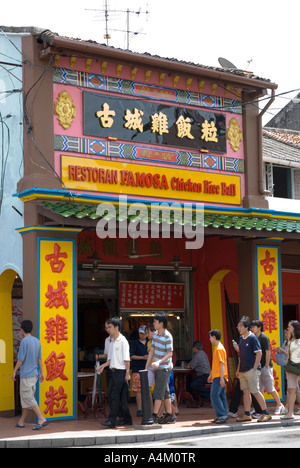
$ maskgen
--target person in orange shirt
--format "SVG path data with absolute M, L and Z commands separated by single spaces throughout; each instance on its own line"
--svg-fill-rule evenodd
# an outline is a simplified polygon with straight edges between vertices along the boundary
M 225 348 L 221 343 L 221 332 L 216 329 L 209 331 L 210 341 L 215 347 L 213 355 L 212 371 L 208 379 L 208 383 L 212 383 L 211 390 L 211 402 L 216 413 L 217 418 L 212 421 L 216 423 L 221 424 L 226 423 L 228 419 L 228 411 L 226 394 L 225 389 L 228 378 L 227 355 Z

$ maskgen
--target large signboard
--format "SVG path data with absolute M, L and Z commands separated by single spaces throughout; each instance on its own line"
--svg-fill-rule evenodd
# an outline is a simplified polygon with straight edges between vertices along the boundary
M 89 92 L 84 92 L 84 134 L 107 138 L 115 138 L 119 140 L 159 145 L 172 146 L 197 150 L 201 148 L 218 153 L 226 153 L 226 114 L 217 113 L 190 108 L 185 108 L 144 100 L 123 98 Z
M 280 248 L 272 246 L 256 246 L 256 267 L 257 289 L 257 318 L 263 322 L 264 332 L 270 339 L 272 360 L 273 362 L 275 387 L 278 392 L 281 399 L 284 399 L 284 372 L 282 367 L 277 364 L 275 358 L 276 348 L 282 345 L 282 316 L 281 293 L 281 278 L 280 255 Z M 265 396 L 267 400 L 271 398 L 267 393 Z
M 135 164 L 76 157 L 61 155 L 61 177 L 66 187 L 71 189 L 88 191 L 103 192 L 160 198 L 208 202 L 237 205 L 241 205 L 241 185 L 240 176 L 234 176 L 217 173 L 208 174 L 204 172 L 186 170 Z
M 42 348 L 42 356 L 45 379 L 43 383 L 39 383 L 38 394 L 39 406 L 46 419 L 67 419 L 76 417 L 76 289 L 75 275 L 76 269 L 76 263 L 75 240 L 49 239 L 38 238 L 38 334 Z

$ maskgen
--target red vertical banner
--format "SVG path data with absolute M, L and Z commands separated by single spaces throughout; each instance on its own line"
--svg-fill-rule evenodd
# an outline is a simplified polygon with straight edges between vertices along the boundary
M 38 322 L 39 338 L 41 342 L 45 381 L 39 384 L 38 392 L 40 408 L 46 419 L 67 419 L 76 417 L 76 297 L 75 293 L 76 289 L 75 278 L 76 267 L 75 240 L 71 239 L 44 239 L 38 238 Z
M 257 301 L 257 318 L 262 321 L 265 334 L 269 337 L 270 341 L 274 375 L 275 387 L 281 399 L 284 399 L 284 373 L 283 368 L 276 363 L 275 355 L 277 347 L 281 346 L 282 342 L 282 314 L 281 291 L 281 276 L 280 253 L 280 247 L 268 246 L 256 246 L 256 269 Z M 265 396 L 267 399 L 271 396 L 266 394 Z

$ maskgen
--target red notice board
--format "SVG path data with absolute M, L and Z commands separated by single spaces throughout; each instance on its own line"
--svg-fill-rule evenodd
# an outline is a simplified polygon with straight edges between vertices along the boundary
M 185 306 L 185 284 L 179 283 L 161 283 L 139 282 L 119 282 L 119 291 L 120 309 L 133 309 L 156 310 L 184 310 Z

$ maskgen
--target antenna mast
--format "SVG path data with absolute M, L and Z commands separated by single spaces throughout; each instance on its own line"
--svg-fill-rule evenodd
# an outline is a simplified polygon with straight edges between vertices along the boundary
M 109 42 L 108 42 L 110 38 L 110 36 L 108 32 L 108 0 L 105 0 L 105 19 L 106 29 L 106 33 L 104 37 L 107 41 L 107 45 L 109 45 Z
M 96 9 L 86 9 L 86 11 L 95 11 L 104 14 L 105 24 L 105 30 L 106 32 L 103 38 L 107 41 L 107 45 L 109 45 L 109 40 L 111 37 L 109 31 L 124 32 L 127 34 L 127 49 L 129 49 L 130 39 L 130 34 L 137 35 L 142 34 L 146 34 L 141 32 L 143 30 L 137 31 L 130 31 L 130 15 L 132 14 L 139 15 L 143 14 L 148 15 L 150 12 L 147 10 L 142 12 L 140 7 L 139 11 L 132 11 L 128 8 L 127 10 L 109 10 L 108 0 L 104 0 L 104 10 Z M 111 13 L 126 13 L 127 17 L 127 30 L 113 29 L 109 28 L 109 19 Z

